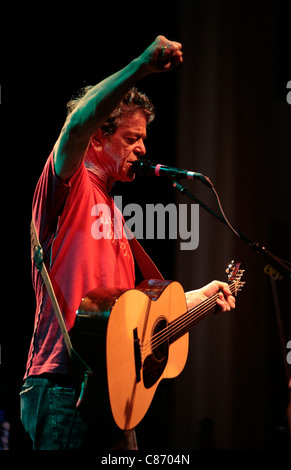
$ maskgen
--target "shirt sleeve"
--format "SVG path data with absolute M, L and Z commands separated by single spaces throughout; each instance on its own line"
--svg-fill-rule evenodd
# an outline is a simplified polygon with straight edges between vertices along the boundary
M 64 181 L 55 174 L 53 150 L 46 162 L 36 187 L 33 199 L 32 212 L 34 219 L 40 242 L 43 248 L 45 255 L 49 248 L 54 237 L 57 228 L 58 220 L 61 214 L 71 187 L 78 177 L 82 170 L 84 165 L 81 164 L 69 181 Z

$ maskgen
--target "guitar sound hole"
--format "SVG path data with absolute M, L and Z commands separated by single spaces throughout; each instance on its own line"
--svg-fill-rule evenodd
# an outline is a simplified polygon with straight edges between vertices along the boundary
M 143 381 L 145 388 L 149 388 L 153 386 L 161 376 L 164 371 L 167 364 L 169 351 L 169 341 L 166 337 L 168 322 L 164 318 L 160 318 L 162 319 L 158 320 L 153 330 L 152 338 L 151 343 L 151 353 L 145 358 L 142 369 L 143 369 Z M 164 330 L 165 336 L 163 333 Z
M 145 388 L 149 388 L 153 386 L 158 380 L 161 376 L 166 366 L 168 358 L 169 342 L 166 338 L 167 328 L 168 324 L 165 318 L 160 318 L 157 322 L 153 330 L 151 344 L 151 353 L 145 359 L 143 365 L 143 380 Z
M 166 329 L 168 325 L 168 323 L 166 319 L 160 319 L 156 324 L 153 331 L 152 338 L 152 352 L 156 360 L 160 361 L 164 359 L 168 356 L 168 340 L 166 337 Z M 163 330 L 165 330 L 165 334 L 163 336 Z

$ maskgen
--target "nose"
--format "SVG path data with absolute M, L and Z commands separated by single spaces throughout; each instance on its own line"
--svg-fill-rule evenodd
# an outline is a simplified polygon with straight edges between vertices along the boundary
M 144 156 L 146 153 L 146 148 L 143 139 L 139 139 L 135 148 L 134 151 L 135 154 L 140 157 Z

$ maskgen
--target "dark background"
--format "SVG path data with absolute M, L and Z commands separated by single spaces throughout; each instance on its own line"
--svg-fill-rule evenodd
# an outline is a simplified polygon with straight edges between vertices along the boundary
M 37 180 L 65 119 L 67 101 L 84 85 L 96 83 L 125 65 L 139 54 L 160 34 L 183 43 L 184 64 L 170 73 L 146 77 L 137 86 L 153 100 L 157 112 L 146 142 L 148 159 L 205 173 L 212 179 L 231 222 L 251 239 L 266 245 L 271 252 L 291 261 L 290 238 L 290 141 L 291 107 L 286 100 L 286 84 L 291 78 L 290 44 L 290 1 L 246 2 L 240 1 L 200 1 L 161 2 L 84 3 L 54 8 L 48 4 L 39 9 L 19 5 L 17 11 L 7 8 L 5 15 L 6 29 L 2 31 L 1 74 L 2 235 L 2 295 L 4 306 L 1 313 L 1 363 L 0 367 L 1 405 L 11 423 L 11 449 L 29 449 L 29 444 L 19 422 L 19 394 L 34 321 L 34 299 L 30 277 L 30 247 L 29 232 L 31 201 Z M 289 447 L 288 430 L 285 411 L 288 401 L 285 371 L 287 351 L 284 344 L 291 339 L 289 297 L 290 283 L 286 278 L 275 284 L 284 331 L 283 343 L 280 342 L 271 281 L 263 270 L 268 261 L 241 242 L 224 226 L 200 209 L 200 244 L 195 252 L 181 251 L 177 242 L 169 240 L 140 240 L 166 278 L 180 280 L 186 290 L 200 287 L 215 278 L 224 279 L 224 269 L 232 257 L 240 258 L 246 270 L 245 279 L 247 283 L 234 313 L 205 322 L 190 335 L 189 360 L 179 379 L 161 382 L 150 411 L 137 429 L 141 449 L 196 449 L 250 450 L 285 449 Z M 140 178 L 131 184 L 116 185 L 115 192 L 123 195 L 123 202 L 149 203 L 187 202 L 173 191 L 170 181 L 153 177 L 148 179 Z M 217 211 L 213 195 L 196 181 L 187 187 Z

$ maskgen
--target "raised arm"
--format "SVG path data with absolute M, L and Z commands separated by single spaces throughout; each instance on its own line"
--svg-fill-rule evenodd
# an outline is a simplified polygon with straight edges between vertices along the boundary
M 54 160 L 55 170 L 58 176 L 65 180 L 69 179 L 83 159 L 91 136 L 105 121 L 108 116 L 114 109 L 129 89 L 139 80 L 149 74 L 169 71 L 182 62 L 182 45 L 174 41 L 170 41 L 163 36 L 158 36 L 152 44 L 138 57 L 131 62 L 124 68 L 104 80 L 93 87 L 82 99 L 78 105 L 74 110 L 67 118 L 61 132 L 54 149 Z

